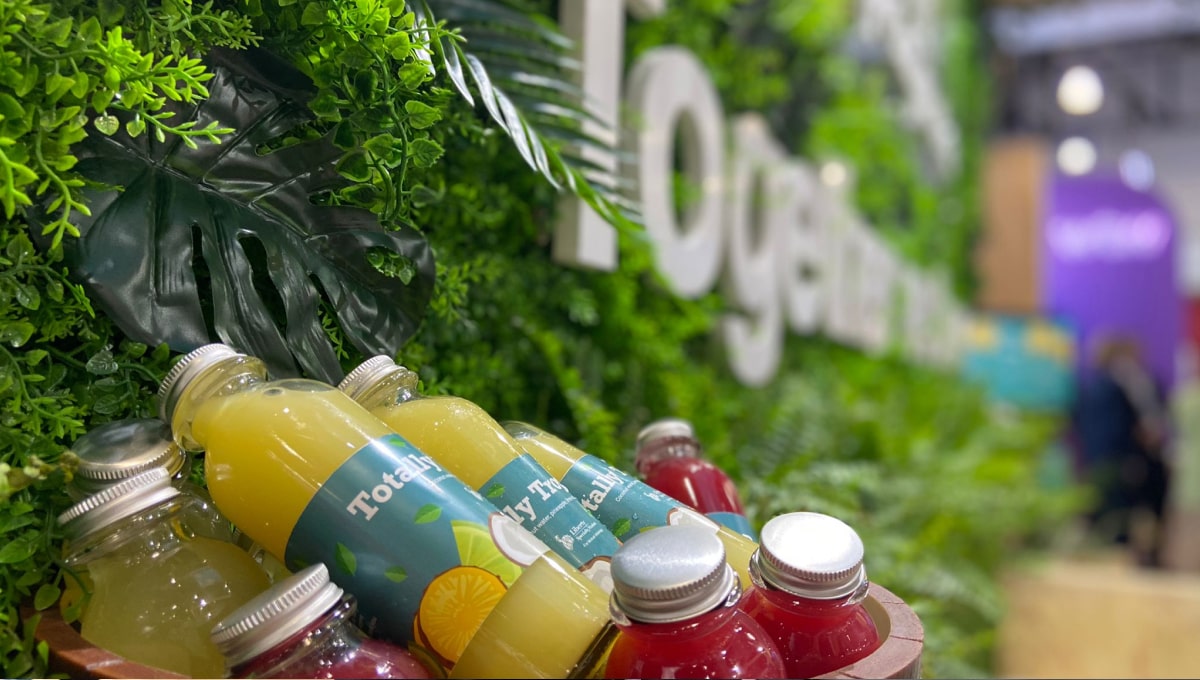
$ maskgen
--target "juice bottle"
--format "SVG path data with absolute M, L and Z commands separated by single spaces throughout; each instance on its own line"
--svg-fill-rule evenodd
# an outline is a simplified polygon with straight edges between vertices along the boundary
M 68 494 L 73 500 L 78 501 L 149 469 L 159 467 L 165 469 L 171 477 L 171 484 L 206 501 L 211 500 L 206 489 L 191 482 L 188 477 L 191 469 L 191 457 L 173 440 L 170 426 L 154 417 L 109 422 L 92 429 L 77 439 L 68 449 L 78 457 L 78 464 L 73 477 L 67 488 Z M 235 542 L 249 553 L 264 568 L 272 582 L 285 577 L 288 573 L 282 562 L 243 534 L 235 527 L 231 527 Z
M 190 468 L 188 455 L 172 440 L 170 428 L 159 419 L 141 418 L 109 422 L 92 429 L 77 439 L 68 450 L 77 456 L 78 464 L 67 488 L 68 494 L 74 501 L 78 501 L 148 469 L 158 467 L 165 468 L 176 485 L 182 485 Z
M 745 535 L 752 540 L 757 541 L 733 482 L 719 467 L 700 457 L 700 445 L 689 422 L 675 418 L 664 418 L 647 425 L 638 434 L 635 464 L 646 484 L 700 511 L 721 524 Z
M 763 526 L 761 546 L 750 562 L 754 582 L 738 606 L 757 621 L 776 643 L 782 653 L 789 677 L 804 678 L 825 674 L 858 661 L 875 651 L 882 644 L 874 621 L 862 603 L 869 586 L 863 564 L 864 548 L 861 540 L 853 529 L 836 518 L 817 513 L 799 512 L 776 516 Z
M 568 490 L 518 446 L 500 424 L 473 402 L 454 396 L 425 397 L 417 392 L 418 375 L 383 355 L 366 360 L 343 380 L 339 388 L 448 471 L 485 496 L 494 505 L 534 534 L 564 559 L 607 591 L 611 591 L 610 558 L 620 545 L 616 538 L 578 503 Z
M 269 586 L 267 575 L 247 553 L 233 544 L 228 521 L 202 499 L 172 487 L 168 473 L 163 468 L 152 468 L 80 501 L 58 517 L 66 535 L 65 558 L 68 580 L 76 594 L 87 592 L 81 601 L 80 630 L 83 639 L 137 662 L 194 677 L 221 677 L 225 662 L 207 634 L 216 622 Z
M 426 679 L 434 676 L 410 652 L 398 646 L 369 638 L 349 622 L 356 609 L 355 599 L 331 582 L 325 564 L 314 564 L 279 582 L 226 617 L 211 632 L 211 640 L 225 657 L 232 678 L 387 678 Z
M 787 677 L 779 651 L 756 622 L 736 606 L 742 590 L 735 573 L 726 562 L 723 545 L 711 531 L 699 526 L 666 526 L 643 533 L 626 542 L 613 558 L 614 589 L 610 605 L 613 619 L 620 631 L 604 669 L 606 678 L 776 678 Z
M 500 641 L 527 677 L 551 677 L 571 674 L 596 640 L 608 634 L 604 592 L 549 551 L 548 547 L 343 393 L 325 383 L 300 379 L 266 381 L 264 363 L 219 344 L 198 348 L 173 367 L 160 389 L 160 409 L 180 444 L 189 450 L 204 449 L 208 485 L 215 502 L 241 529 L 295 569 L 320 562 L 329 565 L 332 580 L 358 598 L 360 627 L 371 636 L 404 644 L 448 668 L 471 655 L 472 639 L 485 629 Z M 490 615 L 510 598 L 520 599 L 531 589 L 544 598 L 546 608 L 506 611 L 506 619 Z M 481 675 L 489 674 L 487 659 L 472 668 Z
M 507 420 L 503 425 L 521 447 L 574 494 L 581 504 L 612 532 L 619 540 L 626 541 L 640 533 L 656 527 L 680 524 L 703 526 L 714 532 L 724 545 L 728 561 L 738 574 L 744 588 L 751 584 L 748 570 L 749 558 L 758 546 L 745 536 L 718 524 L 680 502 L 657 491 L 597 457 L 586 453 L 555 436 L 530 424 Z

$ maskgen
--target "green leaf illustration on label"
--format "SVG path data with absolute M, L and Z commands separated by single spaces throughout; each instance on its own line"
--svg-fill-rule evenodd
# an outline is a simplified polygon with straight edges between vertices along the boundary
M 485 491 L 485 496 L 490 499 L 501 497 L 505 492 L 505 487 L 499 483 L 494 483 Z
M 632 521 L 628 518 L 621 518 L 613 524 L 613 534 L 619 537 L 622 536 L 630 530 L 632 526 Z
M 407 571 L 402 567 L 396 565 L 385 570 L 384 575 L 390 581 L 397 583 L 404 581 L 407 577 Z
M 335 558 L 337 566 L 352 576 L 354 575 L 357 569 L 357 559 L 353 552 L 343 544 L 339 542 L 336 546 Z
M 414 520 L 415 524 L 423 524 L 435 521 L 441 516 L 441 508 L 434 504 L 426 504 L 419 509 L 416 514 Z

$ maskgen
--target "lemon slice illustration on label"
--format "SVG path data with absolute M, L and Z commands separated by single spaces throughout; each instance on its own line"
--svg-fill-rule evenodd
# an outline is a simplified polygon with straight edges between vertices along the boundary
M 491 535 L 495 544 L 504 555 L 521 566 L 530 566 L 540 556 L 550 551 L 549 547 L 543 542 L 504 514 L 500 513 L 493 513 L 489 519 L 489 526 Z
M 458 566 L 450 569 L 435 577 L 426 588 L 418 608 L 420 633 L 432 651 L 451 665 L 456 662 L 489 613 L 504 596 L 508 590 L 498 576 L 478 567 Z
M 509 559 L 498 549 L 488 528 L 482 524 L 461 520 L 452 520 L 451 524 L 460 559 L 461 565 L 478 567 L 497 575 L 506 586 L 511 586 L 523 572 L 522 566 Z

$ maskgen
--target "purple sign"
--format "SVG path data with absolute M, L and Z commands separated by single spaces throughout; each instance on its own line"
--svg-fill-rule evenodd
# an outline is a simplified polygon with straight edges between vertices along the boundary
M 1174 382 L 1175 355 L 1182 339 L 1183 300 L 1177 286 L 1175 254 L 1176 232 L 1172 216 L 1156 194 L 1130 188 L 1117 176 L 1092 175 L 1080 177 L 1055 176 L 1051 181 L 1043 232 L 1043 307 L 1048 315 L 1065 319 L 1079 331 L 1079 362 L 1086 367 L 1096 342 L 1109 334 L 1121 334 L 1138 340 L 1146 360 L 1156 376 L 1168 387 Z

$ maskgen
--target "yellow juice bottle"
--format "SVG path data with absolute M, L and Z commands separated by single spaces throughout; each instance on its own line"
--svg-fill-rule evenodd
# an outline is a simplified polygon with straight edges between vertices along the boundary
M 540 539 L 565 560 L 610 593 L 612 586 L 610 571 L 611 557 L 620 544 L 610 531 L 584 509 L 572 494 L 520 447 L 498 422 L 474 402 L 454 396 L 423 396 L 417 391 L 418 375 L 385 356 L 376 356 L 364 362 L 347 376 L 338 387 L 440 465 L 486 497 L 491 503 Z
M 679 524 L 695 524 L 711 528 L 725 545 L 727 560 L 738 574 L 744 588 L 750 587 L 749 562 L 757 544 L 745 536 L 718 524 L 696 511 L 645 484 L 599 458 L 586 453 L 555 436 L 527 423 L 506 421 L 503 425 L 521 447 L 574 494 L 583 506 L 600 520 L 620 540 L 625 541 L 643 531 L 660 526 Z
M 206 478 L 214 502 L 236 525 L 295 570 L 320 561 L 329 566 L 331 579 L 359 600 L 359 624 L 368 634 L 400 643 L 449 670 L 466 655 L 481 625 L 497 631 L 507 650 L 523 659 L 522 674 L 528 677 L 562 677 L 574 672 L 596 640 L 610 634 L 604 617 L 605 593 L 550 552 L 547 546 L 343 393 L 318 381 L 296 379 L 267 381 L 263 363 L 223 345 L 206 345 L 186 356 L 170 371 L 159 391 L 161 414 L 184 449 L 205 451 Z M 528 591 L 549 593 L 555 608 L 513 611 L 499 605 Z M 511 617 L 498 624 L 491 621 L 494 610 L 510 612 Z M 554 629 L 554 645 L 535 632 Z

